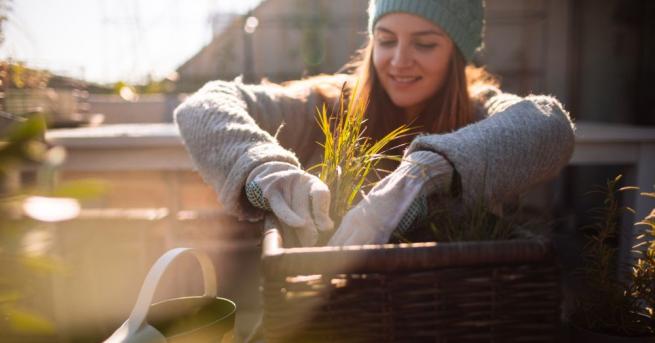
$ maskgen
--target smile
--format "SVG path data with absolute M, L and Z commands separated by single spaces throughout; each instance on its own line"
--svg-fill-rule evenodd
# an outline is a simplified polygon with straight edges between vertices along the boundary
M 422 78 L 418 76 L 405 76 L 389 75 L 390 78 L 394 81 L 400 84 L 410 84 L 420 80 Z

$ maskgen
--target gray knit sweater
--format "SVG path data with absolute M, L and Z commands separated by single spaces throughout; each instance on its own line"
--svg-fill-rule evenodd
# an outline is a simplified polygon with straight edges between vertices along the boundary
M 320 156 L 318 142 L 323 140 L 315 120 L 316 110 L 323 100 L 313 87 L 298 88 L 302 83 L 289 87 L 274 85 L 246 85 L 237 80 L 232 82 L 218 81 L 210 82 L 180 105 L 174 113 L 183 139 L 195 165 L 202 176 L 216 191 L 225 211 L 243 220 L 258 220 L 263 217 L 261 211 L 249 205 L 243 193 L 245 182 L 251 170 L 263 162 L 282 161 L 297 165 L 315 163 Z M 501 203 L 556 175 L 568 161 L 573 151 L 574 139 L 574 127 L 568 115 L 556 99 L 546 96 L 529 96 L 524 98 L 504 93 L 493 87 L 484 87 L 472 92 L 472 98 L 481 120 L 451 133 L 418 136 L 411 144 L 406 153 L 421 150 L 429 150 L 443 155 L 451 162 L 461 178 L 463 201 L 470 203 L 482 200 L 490 204 Z

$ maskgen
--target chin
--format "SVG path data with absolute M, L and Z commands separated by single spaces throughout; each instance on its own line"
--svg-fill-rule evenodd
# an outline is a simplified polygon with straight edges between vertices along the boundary
M 418 106 L 421 102 L 413 99 L 402 98 L 394 97 L 390 97 L 393 104 L 398 107 L 403 109 L 410 108 Z

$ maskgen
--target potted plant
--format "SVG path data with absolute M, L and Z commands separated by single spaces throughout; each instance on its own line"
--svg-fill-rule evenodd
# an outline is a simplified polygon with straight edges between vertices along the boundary
M 556 341 L 560 312 L 559 270 L 554 262 L 552 248 L 547 241 L 531 239 L 510 239 L 504 234 L 493 237 L 461 238 L 468 241 L 436 242 L 436 235 L 424 242 L 361 246 L 294 248 L 286 246 L 273 218 L 268 218 L 263 247 L 263 291 L 264 311 L 263 330 L 268 342 L 308 341 L 464 341 L 468 340 L 495 341 L 521 340 Z M 365 105 L 351 96 L 348 107 L 345 111 L 342 100 L 339 114 L 331 120 L 324 107 L 319 116 L 319 123 L 325 135 L 324 149 L 325 155 L 320 175 L 332 191 L 333 200 L 331 204 L 335 222 L 346 212 L 361 189 L 367 187 L 365 174 L 371 172 L 381 158 L 400 158 L 383 154 L 385 145 L 408 132 L 406 127 L 400 128 L 381 142 L 371 142 L 361 138 Z M 465 225 L 477 224 L 478 228 L 501 227 L 500 221 L 482 208 Z M 397 237 L 401 241 L 407 241 L 408 237 Z
M 655 338 L 655 242 L 655 210 L 636 225 L 647 229 L 636 238 L 639 243 L 633 252 L 637 254 L 634 264 L 622 269 L 617 260 L 617 249 L 614 243 L 619 232 L 620 216 L 626 208 L 619 204 L 618 195 L 623 191 L 638 190 L 634 187 L 619 188 L 621 175 L 609 181 L 601 191 L 605 196 L 604 205 L 592 211 L 596 223 L 583 228 L 588 232 L 589 241 L 584 249 L 584 265 L 579 274 L 586 290 L 578 297 L 575 313 L 572 317 L 574 341 L 617 342 L 652 342 Z M 655 193 L 642 193 L 643 196 L 655 197 Z M 629 270 L 627 274 L 622 270 Z

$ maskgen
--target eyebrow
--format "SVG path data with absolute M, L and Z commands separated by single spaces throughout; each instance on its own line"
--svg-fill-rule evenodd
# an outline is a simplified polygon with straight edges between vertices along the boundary
M 443 32 L 431 29 L 427 30 L 415 32 L 412 33 L 412 36 L 436 35 L 445 37 L 445 35 Z M 391 30 L 381 26 L 375 27 L 375 31 L 380 31 L 384 33 L 392 34 L 396 35 L 394 34 L 396 33 Z

